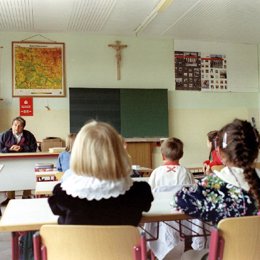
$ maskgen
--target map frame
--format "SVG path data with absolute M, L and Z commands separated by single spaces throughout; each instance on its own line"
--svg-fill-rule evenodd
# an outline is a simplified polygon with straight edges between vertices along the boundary
M 39 42 L 21 41 L 23 42 L 13 41 L 12 44 L 12 96 L 15 97 L 29 96 L 38 97 L 66 97 L 65 64 L 65 44 L 61 42 Z

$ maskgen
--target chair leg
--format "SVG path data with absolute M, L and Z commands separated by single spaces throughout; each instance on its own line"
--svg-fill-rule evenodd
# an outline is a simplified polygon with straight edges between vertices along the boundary
M 147 244 L 146 240 L 146 236 L 144 232 L 142 232 L 141 237 L 141 242 L 140 240 L 141 248 L 141 260 L 146 260 L 147 258 L 147 251 L 146 242 Z
M 20 232 L 12 232 L 12 260 L 19 260 L 19 242 L 18 242 L 20 234 L 18 233 Z
M 153 252 L 151 250 L 150 252 L 151 256 L 151 260 L 156 260 L 156 258 Z
M 39 232 L 36 232 L 33 236 L 33 246 L 34 256 L 34 260 L 41 260 L 41 241 Z

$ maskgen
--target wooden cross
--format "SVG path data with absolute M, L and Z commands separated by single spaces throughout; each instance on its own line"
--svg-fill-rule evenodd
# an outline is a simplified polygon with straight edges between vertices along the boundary
M 113 47 L 111 48 L 115 49 L 116 53 L 115 58 L 116 56 L 117 68 L 117 80 L 120 80 L 121 78 L 120 68 L 121 64 L 122 57 L 121 55 L 121 51 L 122 49 L 127 47 L 127 45 L 121 45 L 121 41 L 115 41 L 115 44 L 109 44 L 108 47 Z

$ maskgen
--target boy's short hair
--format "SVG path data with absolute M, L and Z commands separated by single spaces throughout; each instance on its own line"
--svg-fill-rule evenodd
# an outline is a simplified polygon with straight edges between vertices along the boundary
M 127 153 L 123 146 L 122 142 L 117 131 L 110 125 L 103 122 L 91 121 L 83 126 L 77 135 L 73 147 L 71 155 L 71 168 L 76 174 L 95 177 L 102 180 L 117 180 L 130 175 L 131 169 L 131 164 Z
M 183 143 L 180 139 L 172 137 L 163 141 L 163 142 L 161 145 L 161 152 L 165 159 L 172 160 L 170 161 L 175 161 L 181 159 L 183 155 Z

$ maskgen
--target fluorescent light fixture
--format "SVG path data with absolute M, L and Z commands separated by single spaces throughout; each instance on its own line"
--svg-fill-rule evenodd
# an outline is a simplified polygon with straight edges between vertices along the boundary
M 173 0 L 161 0 L 155 7 L 152 11 L 144 20 L 134 31 L 136 34 L 137 35 L 147 27 L 151 22 L 158 14 L 159 12 L 163 12 L 164 11 L 169 7 Z

